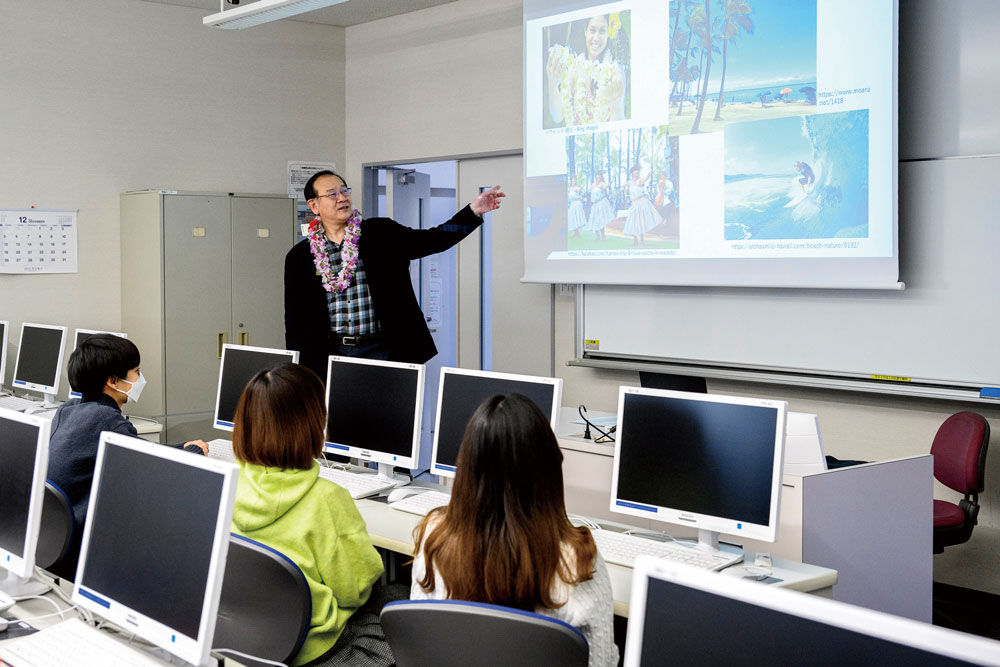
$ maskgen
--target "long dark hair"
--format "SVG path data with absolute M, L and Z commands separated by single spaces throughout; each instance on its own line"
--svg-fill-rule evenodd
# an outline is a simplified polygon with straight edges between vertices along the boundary
M 559 607 L 551 595 L 556 576 L 569 585 L 592 579 L 597 549 L 588 530 L 572 526 L 565 512 L 562 472 L 562 454 L 547 419 L 531 400 L 519 394 L 493 396 L 480 405 L 467 426 L 458 456 L 456 477 L 449 506 L 431 512 L 417 530 L 416 549 L 425 551 L 426 575 L 418 582 L 426 590 L 434 590 L 434 569 L 440 573 L 450 598 L 498 604 L 528 610 Z

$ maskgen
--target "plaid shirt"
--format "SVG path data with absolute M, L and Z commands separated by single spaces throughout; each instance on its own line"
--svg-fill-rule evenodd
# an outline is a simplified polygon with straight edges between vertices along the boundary
M 350 286 L 341 293 L 327 292 L 327 299 L 331 331 L 342 336 L 349 336 L 373 334 L 379 332 L 379 324 L 375 317 L 374 305 L 368 289 L 365 269 L 359 256 L 358 261 Z M 326 250 L 330 259 L 331 270 L 335 276 L 342 268 L 341 245 L 326 239 Z

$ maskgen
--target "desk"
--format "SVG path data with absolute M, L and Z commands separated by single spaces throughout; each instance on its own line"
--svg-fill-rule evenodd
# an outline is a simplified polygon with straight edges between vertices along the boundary
M 933 555 L 933 460 L 928 454 L 837 469 L 806 475 L 783 475 L 776 543 L 766 543 L 729 535 L 725 540 L 740 543 L 749 551 L 764 551 L 791 561 L 804 561 L 838 571 L 838 584 L 833 590 L 833 599 L 929 623 L 932 617 Z M 624 516 L 610 511 L 614 444 L 598 444 L 570 434 L 580 434 L 583 428 L 570 422 L 578 417 L 575 408 L 561 409 L 558 441 L 564 456 L 563 467 L 566 506 L 569 512 L 618 522 Z M 657 521 L 628 518 L 640 527 L 684 537 L 693 536 L 693 530 Z
M 139 437 L 148 441 L 161 444 L 161 436 L 163 429 L 163 425 L 156 421 L 148 418 L 126 415 L 126 417 L 135 427 Z M 41 411 L 32 413 L 35 416 L 52 421 L 57 408 L 52 408 Z
M 30 599 L 17 603 L 3 615 L 8 616 L 13 615 L 20 619 L 38 619 L 29 621 L 31 626 L 38 630 L 43 630 L 63 621 L 58 615 L 46 616 L 50 614 L 56 614 L 55 609 L 50 603 L 37 599 Z M 79 613 L 51 590 L 43 596 L 64 611 L 67 619 L 79 617 Z M 225 655 L 223 661 L 219 663 L 220 667 L 244 667 L 244 664 Z M 61 589 L 67 596 L 71 596 L 73 587 L 71 583 L 61 580 Z M 20 637 L 9 639 L 4 638 L 6 633 L 0 633 L 0 656 L 2 656 L 2 648 L 5 643 L 17 641 Z M 151 654 L 152 656 L 164 659 L 161 654 Z M 182 664 L 176 657 L 176 661 L 168 664 Z
M 360 512 L 366 523 L 370 538 L 375 546 L 409 556 L 413 556 L 413 532 L 423 517 L 392 509 L 385 502 L 369 499 L 360 499 L 355 501 Z M 773 563 L 773 576 L 783 581 L 774 585 L 804 592 L 810 592 L 830 597 L 833 585 L 837 582 L 837 572 L 830 569 L 774 558 Z M 628 617 L 632 575 L 632 568 L 611 564 L 607 564 L 614 598 L 614 614 L 624 617 Z M 754 558 L 752 552 L 748 559 Z

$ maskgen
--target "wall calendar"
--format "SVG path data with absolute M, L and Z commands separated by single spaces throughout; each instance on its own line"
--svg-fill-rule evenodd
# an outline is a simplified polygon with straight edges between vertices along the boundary
M 35 273 L 74 273 L 78 271 L 77 211 L 56 209 L 0 209 L 0 273 L 30 274 Z

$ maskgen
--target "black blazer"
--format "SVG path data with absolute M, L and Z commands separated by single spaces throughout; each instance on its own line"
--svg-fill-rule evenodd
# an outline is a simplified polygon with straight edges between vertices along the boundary
M 390 360 L 422 364 L 438 353 L 410 283 L 409 261 L 449 249 L 481 225 L 484 220 L 467 206 L 447 222 L 426 230 L 411 229 L 387 218 L 373 218 L 362 221 L 359 252 L 384 341 L 388 347 Z M 300 363 L 312 369 L 325 381 L 328 355 L 337 350 L 331 339 L 327 296 L 314 264 L 307 238 L 296 245 L 286 254 L 284 272 L 284 308 L 286 349 L 300 351 Z

